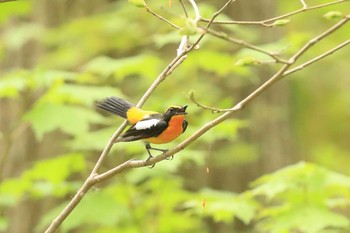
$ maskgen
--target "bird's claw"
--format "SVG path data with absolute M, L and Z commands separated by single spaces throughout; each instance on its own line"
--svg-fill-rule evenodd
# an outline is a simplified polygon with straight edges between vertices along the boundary
M 153 156 L 151 155 L 146 159 L 145 163 L 148 164 L 151 158 L 153 158 Z M 150 169 L 154 168 L 155 164 L 156 163 L 149 165 L 148 166 L 149 170 Z

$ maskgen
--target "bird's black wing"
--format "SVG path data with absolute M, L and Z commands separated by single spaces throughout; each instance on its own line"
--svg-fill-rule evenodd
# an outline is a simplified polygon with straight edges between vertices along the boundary
M 161 118 L 156 118 L 151 116 L 148 118 L 146 118 L 138 122 L 130 127 L 120 138 L 115 141 L 118 142 L 126 142 L 139 140 L 157 136 L 163 132 L 168 126 L 167 122 Z

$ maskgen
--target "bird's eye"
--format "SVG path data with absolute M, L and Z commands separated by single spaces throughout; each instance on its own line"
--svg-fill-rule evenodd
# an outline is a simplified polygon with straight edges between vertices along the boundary
M 173 107 L 170 107 L 168 110 L 168 111 L 170 114 L 174 114 L 176 111 L 177 110 Z

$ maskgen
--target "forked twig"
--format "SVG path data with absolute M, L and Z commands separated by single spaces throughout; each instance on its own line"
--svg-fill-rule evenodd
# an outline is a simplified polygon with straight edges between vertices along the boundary
M 296 15 L 300 13 L 317 9 L 327 7 L 329 6 L 347 2 L 350 0 L 338 0 L 336 1 L 307 7 L 303 7 L 299 9 L 282 15 L 267 19 L 263 20 L 255 21 L 248 21 L 228 20 L 220 20 L 214 21 L 211 23 L 216 24 L 231 24 L 250 25 L 258 25 L 268 27 L 272 27 L 276 26 L 273 23 L 274 21 L 283 19 Z M 208 19 L 202 18 L 201 21 L 204 22 L 210 22 L 210 19 Z

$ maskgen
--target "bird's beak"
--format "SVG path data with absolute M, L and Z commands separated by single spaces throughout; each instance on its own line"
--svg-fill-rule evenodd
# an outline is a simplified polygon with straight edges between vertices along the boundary
M 188 106 L 189 105 L 185 105 L 179 109 L 177 113 L 179 115 L 183 115 L 187 114 L 186 110 Z

